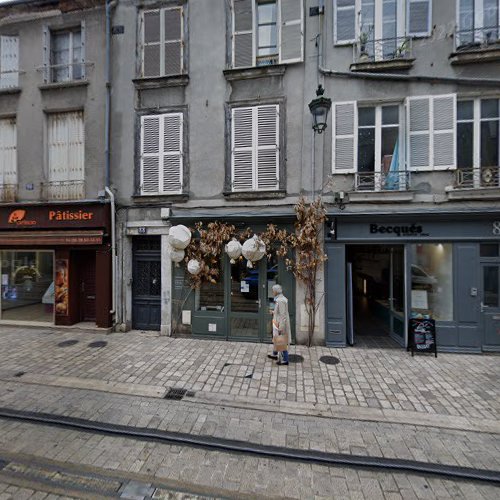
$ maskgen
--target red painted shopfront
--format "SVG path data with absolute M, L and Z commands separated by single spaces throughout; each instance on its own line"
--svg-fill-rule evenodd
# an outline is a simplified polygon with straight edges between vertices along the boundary
M 97 327 L 108 328 L 112 325 L 111 308 L 111 261 L 110 206 L 106 203 L 93 202 L 89 203 L 55 204 L 33 204 L 5 206 L 0 207 L 0 263 L 1 269 L 0 322 L 38 322 L 59 325 L 72 325 L 82 322 L 93 322 Z

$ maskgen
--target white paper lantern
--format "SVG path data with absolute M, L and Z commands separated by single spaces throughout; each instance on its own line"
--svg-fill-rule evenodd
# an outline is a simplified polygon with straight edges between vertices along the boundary
M 190 274 L 195 275 L 199 274 L 201 270 L 201 266 L 199 261 L 195 259 L 190 259 L 187 265 L 187 269 Z
M 234 238 L 229 242 L 227 243 L 225 248 L 227 255 L 230 257 L 231 261 L 230 259 L 231 264 L 235 264 L 237 259 L 241 256 L 242 252 L 242 246 L 239 241 L 238 242 L 236 238 Z
M 175 249 L 180 250 L 184 250 L 189 244 L 191 240 L 191 232 L 186 226 L 182 225 L 178 225 L 170 228 L 169 233 L 169 239 L 171 246 Z
M 171 248 L 170 253 L 171 260 L 175 263 L 181 263 L 185 256 L 185 254 L 184 250 L 180 250 L 173 248 Z
M 253 263 L 258 261 L 262 259 L 266 253 L 266 247 L 263 241 L 255 234 L 253 237 L 245 241 L 242 247 L 242 253 L 244 257 L 248 260 L 247 266 L 252 269 Z

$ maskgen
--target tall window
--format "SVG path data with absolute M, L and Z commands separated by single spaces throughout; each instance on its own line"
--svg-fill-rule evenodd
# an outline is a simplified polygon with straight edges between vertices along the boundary
M 0 36 L 0 89 L 5 88 L 18 86 L 18 58 L 19 36 Z
M 147 115 L 141 117 L 141 126 L 140 191 L 142 195 L 167 194 L 182 194 L 183 182 L 183 113 L 168 113 L 167 114 Z
M 183 18 L 184 12 L 183 7 L 175 7 L 171 8 L 167 8 L 143 11 L 142 16 L 142 66 L 141 75 L 144 77 L 156 77 L 178 75 L 184 73 L 184 23 Z
M 251 107 L 240 107 L 232 109 L 231 139 L 231 175 L 233 191 L 262 191 L 279 189 L 279 105 L 264 105 Z
M 50 81 L 55 82 L 61 82 L 84 79 L 84 64 L 82 38 L 82 32 L 80 28 L 72 30 L 57 32 L 51 32 L 50 47 Z
M 48 199 L 58 199 L 67 200 L 84 198 L 85 193 L 84 184 L 84 123 L 83 112 L 56 113 L 48 115 L 48 131 L 47 135 L 48 145 Z
M 257 65 L 263 65 L 276 63 L 278 54 L 277 25 L 277 8 L 276 1 L 269 2 L 257 2 Z
M 457 43 L 458 47 L 462 47 L 470 45 L 494 43 L 500 38 L 500 0 L 457 0 L 458 26 Z

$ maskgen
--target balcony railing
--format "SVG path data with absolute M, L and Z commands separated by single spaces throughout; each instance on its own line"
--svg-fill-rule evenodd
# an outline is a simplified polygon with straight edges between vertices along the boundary
M 359 172 L 355 174 L 355 191 L 407 191 L 410 186 L 410 172 L 406 171 L 391 171 L 387 172 L 369 172 L 365 173 Z
M 66 181 L 48 182 L 43 184 L 43 196 L 48 200 L 77 200 L 85 198 L 85 181 L 81 180 L 78 181 Z
M 460 52 L 486 50 L 484 49 L 500 48 L 500 25 L 481 28 L 461 30 L 457 28 L 455 32 L 455 51 Z
M 493 167 L 469 168 L 460 168 L 456 170 L 455 189 L 487 188 L 500 187 L 500 166 L 495 166 Z
M 17 197 L 17 184 L 0 184 L 0 202 L 7 203 L 11 202 L 15 202 Z
M 386 62 L 391 61 L 408 60 L 412 59 L 412 39 L 409 37 L 399 37 L 395 38 L 389 38 L 373 40 L 358 40 L 353 47 L 353 62 L 356 64 L 361 63 L 378 62 L 382 61 Z

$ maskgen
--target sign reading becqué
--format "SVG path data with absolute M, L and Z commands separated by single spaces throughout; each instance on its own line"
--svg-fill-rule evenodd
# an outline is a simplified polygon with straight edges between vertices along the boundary
M 83 204 L 78 206 L 62 205 L 42 205 L 26 206 L 21 208 L 5 207 L 0 208 L 0 229 L 8 229 L 12 230 L 19 229 L 26 230 L 30 229 L 65 228 L 98 228 L 107 228 L 109 223 L 109 205 L 105 204 Z

